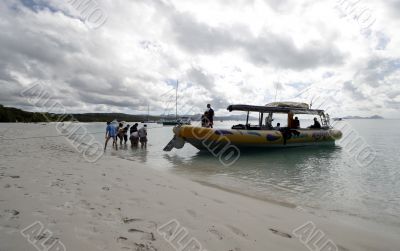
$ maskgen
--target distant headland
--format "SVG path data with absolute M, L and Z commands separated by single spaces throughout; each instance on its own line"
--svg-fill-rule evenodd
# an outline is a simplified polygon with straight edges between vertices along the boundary
M 374 115 L 372 116 L 367 117 L 357 116 L 346 116 L 342 118 L 344 119 L 384 119 L 384 117 L 378 115 Z

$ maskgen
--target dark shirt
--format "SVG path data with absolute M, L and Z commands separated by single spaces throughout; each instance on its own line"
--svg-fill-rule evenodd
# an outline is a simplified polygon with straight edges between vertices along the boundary
M 127 134 L 129 127 L 127 126 L 123 129 L 124 135 L 128 135 Z
M 310 128 L 321 128 L 321 124 L 317 121 L 314 121 L 314 125 Z
M 208 118 L 211 123 L 213 120 L 214 114 L 214 110 L 211 108 L 209 108 L 208 113 Z
M 132 132 L 137 132 L 138 131 L 137 127 L 139 127 L 137 125 L 133 125 L 130 129 L 130 134 L 134 133 Z
M 293 127 L 297 129 L 298 128 L 300 128 L 300 121 L 298 120 L 294 120 L 293 123 Z

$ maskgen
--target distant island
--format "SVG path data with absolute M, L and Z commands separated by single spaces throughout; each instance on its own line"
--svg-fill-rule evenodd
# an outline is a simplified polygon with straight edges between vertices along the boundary
M 357 116 L 346 116 L 342 118 L 344 119 L 384 119 L 384 117 L 378 115 L 374 115 L 372 116 L 367 117 Z

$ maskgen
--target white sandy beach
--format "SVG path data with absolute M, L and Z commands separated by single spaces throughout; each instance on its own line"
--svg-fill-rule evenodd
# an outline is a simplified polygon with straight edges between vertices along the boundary
M 319 230 L 341 250 L 399 250 L 400 240 L 399 235 L 389 229 L 377 227 L 372 223 L 359 224 L 333 218 L 321 218 L 292 208 L 203 185 L 169 173 L 146 168 L 138 163 L 110 156 L 104 156 L 95 163 L 89 163 L 62 137 L 39 138 L 19 140 L 7 140 L 3 138 L 23 138 L 58 134 L 53 125 L 31 124 L 1 124 L 0 129 L 1 143 L 0 152 L 0 251 L 27 250 L 37 250 L 20 231 L 38 221 L 53 234 L 45 234 L 33 239 L 36 246 L 57 240 L 63 244 L 67 250 L 199 250 L 199 248 L 184 245 L 192 240 L 198 241 L 204 250 L 228 251 L 251 250 L 310 250 L 293 234 L 293 230 L 310 221 L 315 226 L 314 233 Z M 171 231 L 175 229 L 175 222 L 179 222 L 180 229 L 187 230 L 187 236 L 179 243 L 173 242 L 182 249 L 175 249 L 162 235 L 168 227 Z M 337 250 L 332 246 L 326 245 L 322 250 Z M 323 246 L 317 244 L 312 250 L 319 250 Z M 165 229 L 159 227 L 171 221 Z M 46 250 L 51 245 L 44 245 L 41 250 Z M 317 238 L 309 241 L 311 247 Z

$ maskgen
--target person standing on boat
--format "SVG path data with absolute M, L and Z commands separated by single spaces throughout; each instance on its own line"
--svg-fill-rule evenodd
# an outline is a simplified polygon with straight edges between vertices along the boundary
M 211 107 L 211 105 L 209 104 L 207 104 L 208 119 L 209 125 L 208 127 L 213 128 L 214 111 Z
M 141 147 L 142 148 L 147 148 L 147 126 L 146 123 L 143 127 L 138 130 L 138 135 L 140 139 Z
M 117 128 L 109 122 L 107 122 L 106 133 L 105 138 L 106 138 L 104 150 L 106 150 L 107 144 L 110 138 L 113 138 L 113 146 L 115 146 L 118 151 L 118 146 L 116 141 L 117 135 Z

